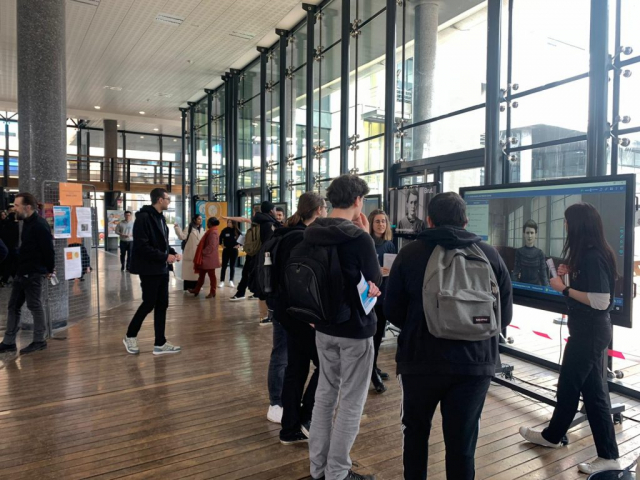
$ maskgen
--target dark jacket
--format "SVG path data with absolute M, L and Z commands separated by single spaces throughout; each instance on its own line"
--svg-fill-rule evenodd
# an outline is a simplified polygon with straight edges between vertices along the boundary
M 274 238 L 281 237 L 293 232 L 297 232 L 282 239 L 278 248 L 278 255 L 276 259 L 275 271 L 278 278 L 276 283 L 280 286 L 284 285 L 284 269 L 294 247 L 302 241 L 304 232 L 307 227 L 304 223 L 300 222 L 296 227 L 285 227 L 277 229 L 274 233 Z M 313 329 L 309 324 L 291 317 L 286 310 L 289 306 L 288 298 L 282 288 L 280 287 L 277 298 L 273 301 L 274 309 L 274 315 L 277 321 L 280 322 L 287 332 L 292 335 L 298 337 L 309 334 L 308 332 Z
M 9 214 L 6 220 L 2 222 L 2 228 L 1 232 L 0 237 L 10 252 L 16 252 L 18 248 L 19 240 L 19 224 L 17 220 L 14 212 Z
M 158 212 L 155 208 L 150 205 L 146 205 L 140 209 L 136 214 L 136 220 L 134 224 L 133 236 L 134 236 L 131 260 L 131 273 L 142 275 L 157 275 L 168 274 L 169 268 L 167 262 L 167 258 L 169 254 L 176 254 L 175 250 L 169 246 L 168 237 L 168 228 L 163 214 Z
M 273 217 L 271 215 L 260 212 L 257 212 L 251 220 L 253 224 L 254 223 L 260 225 L 260 237 L 262 245 L 263 245 L 272 237 L 275 230 L 281 227 L 281 224 Z
M 384 255 L 386 253 L 393 254 L 397 254 L 397 249 L 395 245 L 392 241 L 388 240 L 382 240 L 372 237 L 374 240 L 375 249 L 377 254 L 380 267 L 383 267 Z M 388 277 L 383 277 L 382 285 L 380 286 L 381 294 L 378 298 L 378 304 L 382 306 L 386 291 L 386 286 L 388 282 Z
M 317 331 L 331 336 L 348 338 L 363 339 L 371 337 L 375 334 L 377 320 L 373 309 L 368 316 L 363 313 L 356 287 L 363 274 L 366 281 L 371 281 L 377 285 L 381 286 L 382 278 L 373 240 L 370 235 L 359 228 L 352 221 L 336 218 L 318 218 L 304 231 L 304 239 L 310 243 L 325 246 L 336 245 L 342 269 L 345 291 L 344 299 L 351 311 L 351 316 L 349 320 L 341 324 L 329 326 L 316 326 Z
M 54 272 L 55 262 L 55 255 L 53 243 L 53 239 L 50 226 L 45 219 L 35 213 L 23 221 L 22 234 L 21 236 L 22 242 L 19 249 L 17 264 L 17 275 L 25 275 L 37 273 L 42 274 L 48 274 Z
M 4 261 L 7 256 L 8 256 L 9 252 L 6 246 L 2 240 L 0 238 L 0 262 Z
M 398 374 L 457 375 L 493 375 L 498 357 L 498 337 L 476 342 L 440 339 L 434 337 L 428 332 L 423 306 L 422 293 L 423 281 L 428 261 L 436 245 L 440 245 L 447 249 L 462 248 L 477 243 L 487 257 L 495 273 L 500 291 L 502 329 L 511 323 L 512 313 L 512 287 L 508 269 L 495 249 L 481 241 L 478 236 L 461 228 L 451 227 L 441 227 L 426 230 L 419 234 L 416 241 L 408 245 L 401 250 L 393 265 L 388 282 L 384 307 L 384 311 L 390 322 L 402 329 L 399 336 L 396 357 Z

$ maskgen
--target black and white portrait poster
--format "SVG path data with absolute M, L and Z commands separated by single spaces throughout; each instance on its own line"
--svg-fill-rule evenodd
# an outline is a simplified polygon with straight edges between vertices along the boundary
M 390 205 L 391 223 L 395 228 L 395 232 L 399 234 L 416 234 L 426 229 L 427 208 L 430 201 L 437 192 L 436 186 L 426 186 L 412 186 L 395 189 L 390 191 Z

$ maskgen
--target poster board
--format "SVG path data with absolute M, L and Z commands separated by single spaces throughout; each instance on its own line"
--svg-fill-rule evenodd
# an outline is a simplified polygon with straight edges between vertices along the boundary
M 53 206 L 54 224 L 54 238 L 58 239 L 62 239 L 71 238 L 72 225 L 71 214 L 71 207 L 67 206 Z
M 120 221 L 124 220 L 124 211 L 120 210 L 107 210 L 107 225 L 108 237 L 120 237 L 116 234 L 115 230 L 117 226 Z
M 82 193 L 83 195 L 83 188 L 81 184 L 67 183 L 61 182 L 59 185 L 59 203 L 64 206 L 82 206 L 83 204 Z
M 212 217 L 217 217 L 222 223 L 222 217 L 227 215 L 228 210 L 228 206 L 227 202 L 216 202 L 198 201 L 196 204 L 196 211 L 203 219 L 203 225 L 206 225 L 207 220 Z

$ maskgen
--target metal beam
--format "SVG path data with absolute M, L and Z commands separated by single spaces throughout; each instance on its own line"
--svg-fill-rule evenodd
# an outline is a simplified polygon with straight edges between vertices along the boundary
M 187 224 L 186 219 L 186 147 L 186 119 L 188 108 L 180 108 L 181 114 L 181 168 L 182 175 L 181 184 L 181 193 L 182 205 L 181 209 L 182 219 L 181 226 L 184 230 Z
M 587 176 L 601 176 L 606 175 L 607 167 L 607 143 L 609 136 L 609 126 L 607 122 L 608 88 L 608 69 L 610 61 L 608 51 L 608 24 L 609 20 L 608 1 L 602 0 L 591 0 L 590 31 L 590 57 L 589 80 L 589 109 L 587 133 Z
M 268 163 L 267 158 L 268 154 L 267 147 L 267 133 L 266 108 L 267 56 L 268 49 L 264 47 L 258 47 L 257 49 L 260 53 L 260 114 L 259 131 L 260 143 L 260 195 L 262 200 L 267 200 L 267 169 Z M 281 122 L 281 133 L 283 129 L 283 125 Z M 281 115 L 283 110 L 281 107 Z
M 350 38 L 351 30 L 350 13 L 351 0 L 342 0 L 341 31 L 341 97 L 340 126 L 340 174 L 348 173 L 349 135 L 349 94 L 350 72 Z
M 207 181 L 207 197 L 209 201 L 213 201 L 213 194 L 212 196 L 213 184 L 212 174 L 213 166 L 212 137 L 213 101 L 213 96 L 214 90 L 205 89 L 207 96 L 207 156 L 208 160 Z
M 195 112 L 196 102 L 188 102 L 189 108 L 189 144 L 190 148 L 189 165 L 189 203 L 191 216 L 195 215 L 195 203 L 194 198 L 196 194 L 196 167 L 197 163 L 196 158 L 196 154 L 195 125 Z
M 395 158 L 395 112 L 396 92 L 397 88 L 396 81 L 396 34 L 397 0 L 387 0 L 386 5 L 386 40 L 385 63 L 385 105 L 384 162 L 383 185 L 383 208 L 388 209 L 389 201 L 388 203 L 389 188 L 396 185 L 391 179 L 392 172 L 392 168 Z
M 307 48 L 306 55 L 307 59 L 306 68 L 306 127 L 305 138 L 306 142 L 305 161 L 305 183 L 306 191 L 312 191 L 313 187 L 313 163 L 315 154 L 313 142 L 313 134 L 314 128 L 313 121 L 314 108 L 313 95 L 314 91 L 313 86 L 314 63 L 315 47 L 315 27 L 317 7 L 315 5 L 303 4 L 303 8 L 307 13 Z
M 501 30 L 502 0 L 488 0 L 487 57 L 485 136 L 485 184 L 492 185 L 503 183 L 503 168 L 502 164 L 505 160 L 500 146 L 500 117 L 499 113 L 500 99 L 500 69 L 501 47 Z

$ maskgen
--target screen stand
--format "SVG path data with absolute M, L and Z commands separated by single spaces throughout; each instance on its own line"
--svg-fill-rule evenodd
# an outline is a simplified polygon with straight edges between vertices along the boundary
M 501 363 L 499 357 L 495 372 L 491 382 L 495 383 L 527 396 L 539 402 L 555 407 L 557 403 L 555 399 L 521 385 L 514 383 L 514 375 L 513 377 L 514 366 Z M 622 423 L 622 414 L 625 410 L 625 405 L 620 403 L 614 404 L 610 404 L 610 413 L 612 414 L 614 424 L 618 424 Z M 588 421 L 584 404 L 580 411 L 576 413 L 572 422 L 569 427 L 570 429 L 578 425 Z M 604 375 L 603 381 L 607 383 L 608 369 L 608 358 L 605 356 L 603 369 Z M 569 444 L 568 439 L 565 435 L 562 441 L 563 445 Z

